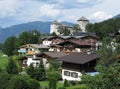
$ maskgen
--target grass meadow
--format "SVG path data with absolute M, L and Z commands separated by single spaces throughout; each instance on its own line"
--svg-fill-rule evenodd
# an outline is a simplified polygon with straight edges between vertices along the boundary
M 0 50 L 0 67 L 1 69 L 5 69 L 6 66 L 8 62 L 8 57 L 2 56 L 4 55 Z

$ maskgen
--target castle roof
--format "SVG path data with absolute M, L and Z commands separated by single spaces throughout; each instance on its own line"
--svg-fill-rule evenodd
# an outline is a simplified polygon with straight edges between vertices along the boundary
M 56 20 L 51 23 L 53 24 L 60 25 L 60 21 L 59 23 L 58 20 Z
M 89 21 L 87 18 L 83 17 L 81 17 L 81 18 L 76 21 Z

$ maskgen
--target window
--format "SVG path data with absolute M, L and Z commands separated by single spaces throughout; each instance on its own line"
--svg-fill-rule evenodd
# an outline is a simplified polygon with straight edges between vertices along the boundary
M 25 49 L 28 51 L 28 48 Z
M 69 76 L 70 76 L 70 72 L 68 71 L 64 71 L 64 75 Z
M 36 64 L 36 67 L 40 66 L 39 65 L 38 61 Z
M 71 72 L 71 77 L 78 78 L 78 73 L 74 72 Z
M 24 63 L 22 64 L 27 64 L 27 60 L 26 60 L 22 62 Z

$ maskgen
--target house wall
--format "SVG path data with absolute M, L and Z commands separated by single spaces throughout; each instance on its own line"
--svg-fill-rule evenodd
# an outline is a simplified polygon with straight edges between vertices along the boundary
M 53 48 L 53 47 L 49 49 L 49 51 L 54 52 L 58 52 L 62 51 L 58 48 Z
M 48 45 L 49 46 L 52 42 L 53 41 L 45 40 L 41 43 L 44 45 Z
M 53 45 L 54 44 L 58 44 L 65 41 L 65 40 L 58 37 L 57 37 L 53 39 L 51 39 Z
M 36 57 L 34 56 L 35 57 L 28 58 L 23 60 L 22 63 L 23 64 L 27 64 L 27 66 L 30 66 L 31 63 L 33 63 L 34 67 L 38 66 L 38 64 L 39 64 L 42 59 L 43 61 L 44 66 L 46 69 L 49 68 L 49 63 L 47 59 L 48 58 L 37 59 L 39 60 L 36 60 L 32 59 Z
M 30 51 L 32 51 L 36 53 L 40 53 L 40 50 L 38 48 L 28 47 L 26 48 L 21 48 L 18 50 L 19 54 L 25 54 Z
M 74 70 L 72 71 L 77 71 L 82 72 L 80 71 L 89 72 L 95 72 L 95 68 L 94 68 L 96 64 L 97 59 L 96 59 L 94 60 L 93 60 L 84 64 L 78 64 L 66 62 L 63 62 L 62 67 L 63 69 Z
M 44 66 L 46 69 L 49 68 L 50 65 L 47 59 L 48 58 L 42 58 Z
M 38 63 L 39 65 L 40 61 L 41 60 L 35 60 L 32 58 L 28 58 L 27 63 L 27 64 L 29 67 L 32 62 L 35 68 L 36 67 Z
M 65 52 L 69 52 L 67 51 L 72 52 L 85 52 L 92 47 L 88 45 L 89 46 L 84 45 L 80 46 L 81 45 L 77 45 L 69 42 L 67 42 L 63 44 L 60 44 L 61 47 L 62 45 L 64 49 L 62 50 Z
M 62 69 L 62 78 L 63 80 L 67 79 L 69 81 L 81 81 L 81 79 L 82 73 L 77 71 L 74 71 L 66 69 Z
M 71 63 L 65 62 L 62 63 L 62 68 L 65 69 L 76 71 L 82 71 L 82 66 L 78 64 Z

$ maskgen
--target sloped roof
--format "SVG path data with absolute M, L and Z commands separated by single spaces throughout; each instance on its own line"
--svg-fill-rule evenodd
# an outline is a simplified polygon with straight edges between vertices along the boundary
M 20 46 L 20 48 L 27 48 L 31 47 L 36 48 L 50 48 L 46 45 L 40 44 L 28 44 Z
M 77 32 L 73 32 L 73 36 L 91 36 L 97 38 L 98 38 L 95 33 L 89 32 L 83 32 L 79 31 Z
M 51 39 L 60 38 L 65 40 L 71 38 L 76 38 L 77 39 L 89 36 L 93 37 L 97 39 L 98 39 L 98 38 L 95 33 L 85 32 L 75 32 L 74 31 L 73 36 L 51 36 L 47 37 L 46 39 L 50 40 Z M 45 39 L 45 38 L 44 37 L 43 41 Z
M 58 58 L 57 60 L 70 63 L 80 64 L 84 64 L 88 62 L 99 58 L 97 54 L 93 53 L 92 54 L 82 53 L 72 53 L 72 54 Z
M 81 18 L 76 21 L 90 21 L 85 17 L 81 17 Z
M 36 48 L 50 48 L 46 45 L 40 44 L 32 44 L 30 45 Z
M 52 58 L 57 58 L 67 55 L 65 53 L 61 52 L 44 52 L 44 54 Z
M 70 43 L 71 43 L 81 46 L 95 46 L 95 44 L 92 44 L 88 42 L 81 40 L 67 40 L 65 41 L 60 43 L 57 45 L 61 45 L 69 42 Z

